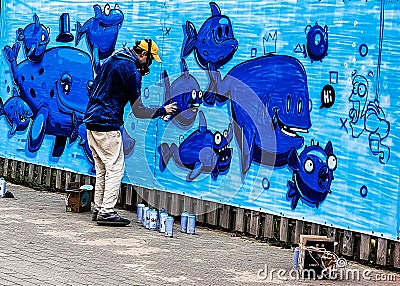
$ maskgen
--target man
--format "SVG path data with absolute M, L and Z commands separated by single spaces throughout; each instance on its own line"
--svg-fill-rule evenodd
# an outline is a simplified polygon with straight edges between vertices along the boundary
M 121 180 L 123 176 L 125 168 L 122 137 L 120 129 L 123 124 L 124 108 L 129 101 L 133 114 L 139 118 L 154 118 L 165 115 L 172 114 L 176 111 L 176 102 L 162 107 L 145 107 L 141 99 L 141 90 L 142 76 L 150 72 L 149 68 L 153 59 L 160 63 L 162 61 L 158 54 L 158 47 L 153 40 L 145 40 L 137 41 L 133 50 L 126 46 L 116 51 L 104 62 L 91 87 L 90 96 L 84 119 L 86 125 L 88 142 L 95 162 L 96 178 L 93 215 L 91 219 L 101 225 L 128 225 L 131 221 L 120 216 L 114 209 L 118 198 Z

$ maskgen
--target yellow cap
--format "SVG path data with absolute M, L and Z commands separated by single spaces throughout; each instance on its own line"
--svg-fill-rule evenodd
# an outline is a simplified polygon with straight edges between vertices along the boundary
M 156 43 L 152 40 L 151 41 L 151 53 L 156 61 L 161 63 L 162 62 L 161 59 L 158 54 L 158 47 Z M 137 46 L 141 48 L 146 51 L 148 51 L 149 47 L 149 43 L 148 40 L 141 40 Z

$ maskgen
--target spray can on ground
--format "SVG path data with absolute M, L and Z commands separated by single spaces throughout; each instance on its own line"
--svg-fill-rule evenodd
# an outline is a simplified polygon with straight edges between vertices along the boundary
M 173 237 L 173 230 L 174 218 L 172 216 L 168 216 L 166 220 L 165 227 L 165 236 L 169 237 Z
M 148 230 L 150 226 L 150 212 L 153 210 L 150 208 L 148 208 L 146 212 L 145 226 Z
M 298 245 L 296 248 L 295 246 L 294 254 L 293 269 L 297 269 L 298 267 L 298 263 L 300 248 Z
M 169 215 L 165 212 L 161 212 L 163 213 L 160 213 L 159 230 L 160 232 L 165 233 L 165 230 L 166 220 L 168 216 Z
M 195 214 L 190 214 L 188 215 L 187 232 L 189 234 L 195 234 L 196 217 Z
M 150 210 L 149 215 L 149 229 L 152 230 L 157 230 L 158 224 L 158 211 L 154 210 Z
M 184 233 L 188 232 L 187 231 L 188 217 L 189 213 L 185 211 L 183 213 L 182 211 L 181 218 L 180 231 Z
M 142 217 L 142 226 L 145 227 L 146 227 L 146 218 L 147 210 L 150 208 L 146 206 L 146 207 L 143 208 Z
M 5 182 L 4 178 L 0 178 L 0 196 L 4 197 L 7 191 L 6 190 L 6 180 Z
M 158 219 L 160 219 L 161 212 L 162 213 L 167 211 L 163 208 L 162 208 L 158 210 Z
M 137 222 L 141 223 L 142 222 L 143 210 L 143 208 L 146 206 L 143 204 L 138 204 L 137 207 Z

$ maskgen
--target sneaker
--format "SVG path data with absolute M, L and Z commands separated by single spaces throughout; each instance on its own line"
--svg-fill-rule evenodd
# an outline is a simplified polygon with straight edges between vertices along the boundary
M 100 225 L 108 225 L 121 226 L 125 226 L 130 224 L 130 220 L 127 219 L 122 217 L 116 212 L 115 211 L 113 212 L 99 212 L 97 216 L 97 224 Z
M 92 221 L 97 221 L 97 216 L 99 212 L 99 211 L 100 210 L 95 208 L 92 213 Z

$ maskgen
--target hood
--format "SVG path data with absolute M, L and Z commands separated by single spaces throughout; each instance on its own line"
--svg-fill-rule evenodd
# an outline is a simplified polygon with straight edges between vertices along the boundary
M 139 63 L 135 53 L 128 47 L 126 46 L 116 51 L 115 50 L 112 56 L 113 57 L 116 59 L 121 59 L 128 60 L 134 62 L 137 67 Z

